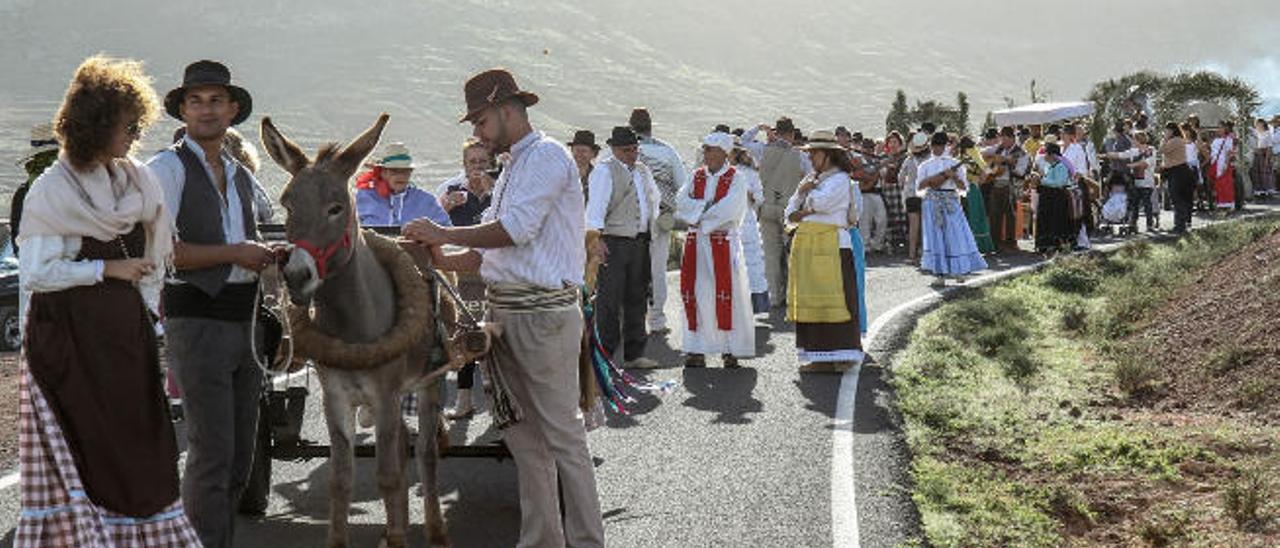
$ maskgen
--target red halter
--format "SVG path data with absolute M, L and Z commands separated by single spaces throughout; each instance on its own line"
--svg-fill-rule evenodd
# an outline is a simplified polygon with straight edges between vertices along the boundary
M 316 264 L 317 275 L 322 281 L 328 274 L 327 262 L 342 249 L 350 249 L 352 245 L 351 233 L 355 215 L 349 212 L 347 224 L 342 237 L 330 243 L 322 248 L 304 239 L 291 239 L 291 243 L 309 253 Z M 346 258 L 350 259 L 351 253 Z

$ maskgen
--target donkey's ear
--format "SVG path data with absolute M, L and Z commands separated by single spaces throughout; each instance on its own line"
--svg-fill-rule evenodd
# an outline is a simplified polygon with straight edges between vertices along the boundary
M 389 118 L 388 114 L 382 113 L 374 124 L 344 147 L 337 155 L 334 161 L 335 168 L 348 176 L 353 175 L 377 144 Z
M 299 146 L 284 136 L 274 125 L 269 117 L 263 117 L 261 123 L 261 137 L 264 147 L 273 160 L 289 173 L 295 175 L 309 164 L 309 160 Z

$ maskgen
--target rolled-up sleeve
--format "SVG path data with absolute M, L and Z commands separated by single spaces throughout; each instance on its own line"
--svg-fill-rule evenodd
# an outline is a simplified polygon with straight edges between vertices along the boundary
M 566 165 L 562 160 L 544 149 L 535 148 L 526 153 L 534 155 L 527 160 L 535 167 L 525 173 L 556 174 L 545 180 L 531 180 L 527 179 L 506 181 L 513 186 L 506 190 L 505 209 L 499 213 L 497 219 L 515 245 L 523 245 L 533 240 L 540 233 L 548 215 L 555 209 L 556 198 L 562 194 L 571 190 L 567 185 L 574 181 L 572 165 Z

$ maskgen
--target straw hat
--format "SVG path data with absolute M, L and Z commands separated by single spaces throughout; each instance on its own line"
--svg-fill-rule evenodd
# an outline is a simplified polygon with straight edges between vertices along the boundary
M 30 147 L 25 155 L 18 160 L 15 164 L 20 166 L 24 164 L 36 155 L 49 151 L 55 151 L 59 150 L 59 145 L 55 137 L 52 124 L 47 122 L 33 126 L 31 130 Z
M 799 149 L 806 150 L 826 149 L 833 150 L 844 150 L 837 141 L 835 133 L 830 130 L 815 130 L 809 137 L 807 143 Z
M 918 132 L 913 134 L 909 144 L 910 151 L 914 153 L 922 151 L 928 148 L 928 144 L 929 138 L 924 132 Z
M 403 143 L 397 142 L 387 144 L 375 165 L 385 169 L 414 169 L 416 166 L 413 162 L 408 149 Z

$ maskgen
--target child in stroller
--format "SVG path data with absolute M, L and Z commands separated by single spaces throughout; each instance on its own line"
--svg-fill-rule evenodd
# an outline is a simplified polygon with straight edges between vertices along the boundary
M 1101 210 L 1102 225 L 1099 229 L 1106 233 L 1123 237 L 1131 232 L 1128 222 L 1128 197 L 1129 191 L 1126 179 L 1122 174 L 1113 171 L 1108 179 L 1109 194 L 1104 203 Z

